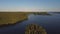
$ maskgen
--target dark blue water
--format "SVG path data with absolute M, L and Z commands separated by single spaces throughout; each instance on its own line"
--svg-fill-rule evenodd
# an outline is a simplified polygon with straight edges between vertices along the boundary
M 28 20 L 22 22 L 12 26 L 9 26 L 0 28 L 0 34 L 24 34 L 26 26 L 26 25 L 30 24 L 34 23 L 32 24 L 37 24 L 41 26 L 46 29 L 47 34 L 60 34 L 60 14 L 52 13 L 51 14 L 53 15 L 36 15 L 32 14 L 28 15 Z

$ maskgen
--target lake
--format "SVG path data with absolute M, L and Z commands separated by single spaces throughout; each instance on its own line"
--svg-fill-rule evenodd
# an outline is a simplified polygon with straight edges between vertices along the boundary
M 60 14 L 56 13 L 49 13 L 52 15 L 36 15 L 32 14 L 28 15 L 28 20 L 26 20 L 20 23 L 18 23 L 14 25 L 7 26 L 3 27 L 0 27 L 0 34 L 24 34 L 26 26 L 33 23 L 34 24 L 36 24 L 42 26 L 44 29 L 45 27 L 45 29 L 47 33 L 48 34 L 60 34 Z

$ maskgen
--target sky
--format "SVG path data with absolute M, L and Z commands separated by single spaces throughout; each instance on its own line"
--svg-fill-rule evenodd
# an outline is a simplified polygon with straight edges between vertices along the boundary
M 0 0 L 0 11 L 60 11 L 60 0 Z

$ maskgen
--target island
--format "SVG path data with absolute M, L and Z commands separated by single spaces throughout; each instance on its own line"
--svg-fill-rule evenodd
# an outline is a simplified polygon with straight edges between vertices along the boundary
M 60 14 L 60 12 L 51 12 L 54 13 Z
M 32 14 L 39 15 L 51 15 L 47 12 L 35 12 Z

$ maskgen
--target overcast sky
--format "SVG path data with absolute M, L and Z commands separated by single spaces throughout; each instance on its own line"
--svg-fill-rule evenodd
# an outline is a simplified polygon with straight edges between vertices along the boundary
M 60 0 L 0 0 L 0 11 L 60 11 Z

